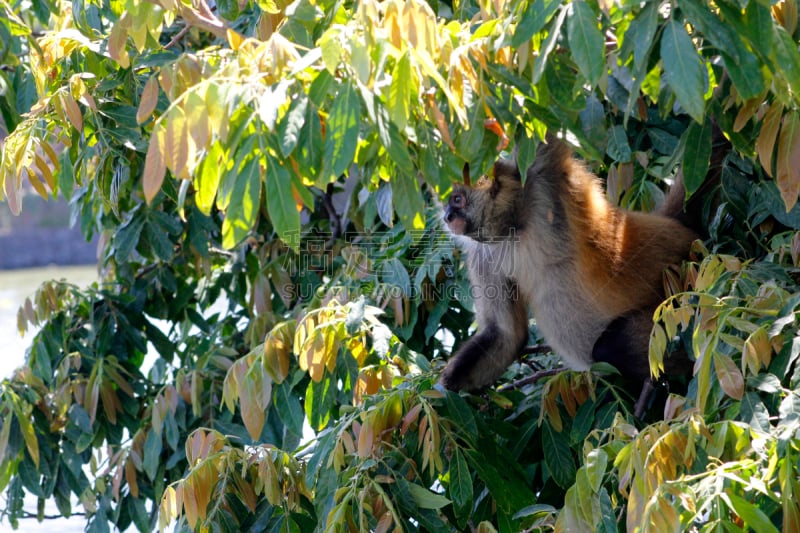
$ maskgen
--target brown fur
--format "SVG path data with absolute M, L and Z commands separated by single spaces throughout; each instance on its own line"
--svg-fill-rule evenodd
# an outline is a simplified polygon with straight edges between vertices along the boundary
M 696 235 L 676 220 L 677 213 L 646 214 L 626 211 L 610 205 L 597 178 L 573 157 L 567 146 L 554 138 L 540 146 L 523 187 L 515 162 L 499 161 L 494 168 L 494 181 L 477 187 L 455 186 L 444 215 L 446 222 L 466 250 L 479 330 L 452 358 L 442 376 L 443 385 L 451 389 L 474 389 L 494 382 L 526 344 L 528 333 L 527 308 L 531 310 L 545 339 L 571 368 L 582 370 L 598 359 L 616 363 L 622 372 L 641 379 L 648 377 L 647 350 L 653 308 L 663 299 L 662 271 L 685 258 Z M 677 189 L 665 204 L 672 210 L 682 206 L 681 189 Z

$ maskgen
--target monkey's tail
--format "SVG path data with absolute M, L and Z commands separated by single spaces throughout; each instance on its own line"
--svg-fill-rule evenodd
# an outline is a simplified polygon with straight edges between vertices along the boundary
M 677 220 L 704 238 L 708 236 L 708 219 L 713 211 L 714 201 L 714 191 L 720 183 L 725 159 L 732 146 L 715 123 L 712 135 L 712 150 L 708 173 L 699 188 L 687 200 L 682 168 L 677 174 L 675 182 L 666 195 L 664 202 L 656 211 L 657 213 Z

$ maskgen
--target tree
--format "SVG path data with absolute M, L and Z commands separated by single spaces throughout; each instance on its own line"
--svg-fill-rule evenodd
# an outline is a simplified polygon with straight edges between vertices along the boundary
M 67 197 L 86 236 L 101 235 L 103 281 L 87 289 L 47 282 L 20 311 L 19 328 L 41 327 L 27 355 L 27 367 L 0 385 L 0 485 L 8 496 L 5 514 L 18 525 L 24 492 L 53 499 L 66 517 L 76 496 L 88 515 L 87 530 L 165 527 L 177 520 L 179 529 L 231 531 L 523 531 L 712 530 L 796 531 L 800 526 L 798 470 L 800 396 L 797 267 L 800 262 L 800 151 L 797 1 L 732 0 L 628 3 L 540 0 L 525 2 L 322 1 L 66 2 L 3 0 L 0 109 L 7 131 L 0 162 L 0 187 L 12 212 L 21 210 L 23 181 L 44 197 Z M 465 171 L 478 178 L 502 152 L 515 148 L 520 167 L 526 167 L 547 130 L 560 130 L 606 179 L 611 200 L 630 208 L 651 209 L 662 194 L 662 182 L 683 171 L 688 195 L 700 190 L 710 168 L 721 176 L 706 208 L 708 238 L 681 272 L 667 276 L 671 296 L 655 314 L 650 363 L 656 370 L 668 344 L 682 344 L 696 361 L 692 379 L 638 421 L 631 415 L 632 396 L 608 367 L 521 384 L 537 364 L 555 368 L 558 358 L 541 354 L 508 370 L 503 385 L 478 395 L 446 393 L 434 385 L 446 353 L 469 335 L 470 303 L 459 256 L 440 227 L 436 202 Z M 712 128 L 722 130 L 727 143 L 715 145 Z

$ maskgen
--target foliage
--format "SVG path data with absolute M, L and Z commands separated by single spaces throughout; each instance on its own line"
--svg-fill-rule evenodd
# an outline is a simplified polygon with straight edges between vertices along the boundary
M 66 197 L 86 236 L 100 235 L 102 282 L 85 289 L 50 281 L 20 310 L 19 328 L 40 327 L 23 367 L 0 385 L 0 484 L 9 499 L 4 513 L 15 527 L 24 516 L 23 493 L 54 501 L 66 517 L 76 496 L 87 515 L 87 530 L 168 528 L 225 531 L 436 531 L 799 530 L 798 417 L 800 406 L 797 267 L 800 262 L 800 148 L 798 17 L 796 0 L 633 2 L 532 0 L 521 2 L 280 1 L 196 2 L 1 0 L 0 112 L 7 131 L 0 161 L 0 189 L 13 213 L 21 210 L 26 182 L 41 197 Z M 641 421 L 630 413 L 634 390 L 606 366 L 584 373 L 565 372 L 530 385 L 507 384 L 532 372 L 530 361 L 511 366 L 502 386 L 479 395 L 447 394 L 435 385 L 444 354 L 470 334 L 471 306 L 459 256 L 439 227 L 437 202 L 466 169 L 480 177 L 501 152 L 515 150 L 520 167 L 527 167 L 547 130 L 560 130 L 605 178 L 611 200 L 628 208 L 651 209 L 661 197 L 662 183 L 682 171 L 688 191 L 709 198 L 704 207 L 708 238 L 681 272 L 666 276 L 671 296 L 657 311 L 650 361 L 657 371 L 668 345 L 682 344 L 696 362 L 689 384 L 674 384 Z M 553 368 L 558 358 L 540 355 L 537 362 Z

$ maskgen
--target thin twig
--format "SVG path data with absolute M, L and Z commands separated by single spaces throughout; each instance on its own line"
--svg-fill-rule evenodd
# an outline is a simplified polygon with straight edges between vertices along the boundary
M 188 33 L 191 27 L 188 23 L 171 39 L 172 40 L 163 47 L 166 49 L 168 49 L 174 46 Z
M 554 369 L 541 370 L 530 376 L 520 379 L 508 384 L 502 386 L 497 390 L 502 391 L 508 390 L 518 389 L 526 385 L 533 384 L 544 378 L 556 375 L 564 371 L 563 367 Z
M 530 345 L 525 347 L 521 350 L 520 355 L 526 355 L 546 353 L 552 352 L 552 348 L 547 345 L 538 344 L 534 345 Z

